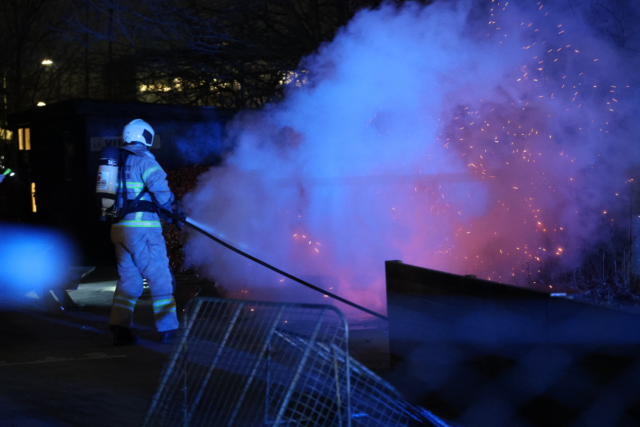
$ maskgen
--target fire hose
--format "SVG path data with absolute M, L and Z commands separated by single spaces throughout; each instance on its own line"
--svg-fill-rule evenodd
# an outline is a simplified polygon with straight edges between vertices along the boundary
M 161 212 L 172 219 L 175 223 L 182 223 L 195 230 L 214 241 L 227 248 L 271 270 L 305 286 L 343 303 L 379 318 L 383 320 L 388 320 L 387 317 L 336 295 L 328 292 L 303 280 L 281 270 L 265 262 L 242 251 L 214 236 L 191 222 L 185 215 L 177 214 L 166 209 L 160 208 Z

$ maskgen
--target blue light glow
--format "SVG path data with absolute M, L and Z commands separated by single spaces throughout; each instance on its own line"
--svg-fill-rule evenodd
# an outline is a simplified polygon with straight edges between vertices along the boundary
M 0 294 L 23 294 L 31 291 L 50 288 L 54 287 L 64 281 L 68 268 L 74 260 L 76 254 L 74 244 L 62 233 L 52 229 L 5 223 L 0 223 L 0 234 L 2 238 L 0 242 Z

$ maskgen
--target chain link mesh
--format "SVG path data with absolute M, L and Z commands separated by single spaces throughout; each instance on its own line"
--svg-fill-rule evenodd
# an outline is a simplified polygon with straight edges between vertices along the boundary
M 197 298 L 189 303 L 167 363 L 162 374 L 159 386 L 145 420 L 144 426 L 295 426 L 384 426 L 440 425 L 429 412 L 406 403 L 394 388 L 349 356 L 347 323 L 342 313 L 333 306 L 323 305 L 274 303 Z

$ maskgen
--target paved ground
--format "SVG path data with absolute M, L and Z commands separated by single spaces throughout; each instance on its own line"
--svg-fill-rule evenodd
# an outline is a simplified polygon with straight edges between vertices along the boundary
M 169 347 L 152 341 L 155 337 L 153 330 L 144 324 L 144 303 L 136 315 L 137 330 L 144 338 L 138 346 L 114 347 L 108 326 L 108 307 L 95 302 L 108 302 L 113 292 L 111 282 L 81 285 L 78 296 L 91 297 L 94 305 L 85 306 L 81 310 L 52 316 L 35 296 L 3 301 L 0 309 L 0 427 L 89 426 L 140 426 L 156 387 Z
M 108 325 L 109 308 L 115 286 L 113 270 L 95 272 L 89 283 L 81 284 L 77 291 L 70 291 L 69 295 L 76 305 L 75 309 L 53 314 L 46 309 L 34 292 L 17 299 L 0 301 L 0 427 L 97 426 L 140 426 L 156 389 L 170 346 L 158 343 L 154 328 L 149 299 L 143 296 L 136 306 L 134 328 L 141 339 L 139 345 L 124 347 L 114 347 Z M 371 369 L 388 367 L 388 333 L 384 322 L 374 322 L 369 319 L 359 319 L 351 323 L 351 353 Z

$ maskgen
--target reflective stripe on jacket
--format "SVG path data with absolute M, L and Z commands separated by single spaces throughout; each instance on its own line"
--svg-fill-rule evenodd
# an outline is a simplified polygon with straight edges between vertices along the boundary
M 169 206 L 174 201 L 174 196 L 169 188 L 165 172 L 145 146 L 134 144 L 123 148 L 133 154 L 127 157 L 124 173 L 126 174 L 127 200 L 134 200 L 146 186 L 148 192 L 142 196 L 140 200 L 147 201 L 152 201 L 150 192 L 161 206 Z M 138 227 L 142 228 L 161 227 L 158 214 L 149 212 L 134 212 L 128 214 L 118 223 L 113 224 L 114 227 Z M 122 209 L 122 201 L 121 184 L 119 181 L 118 186 L 119 193 L 118 207 Z

